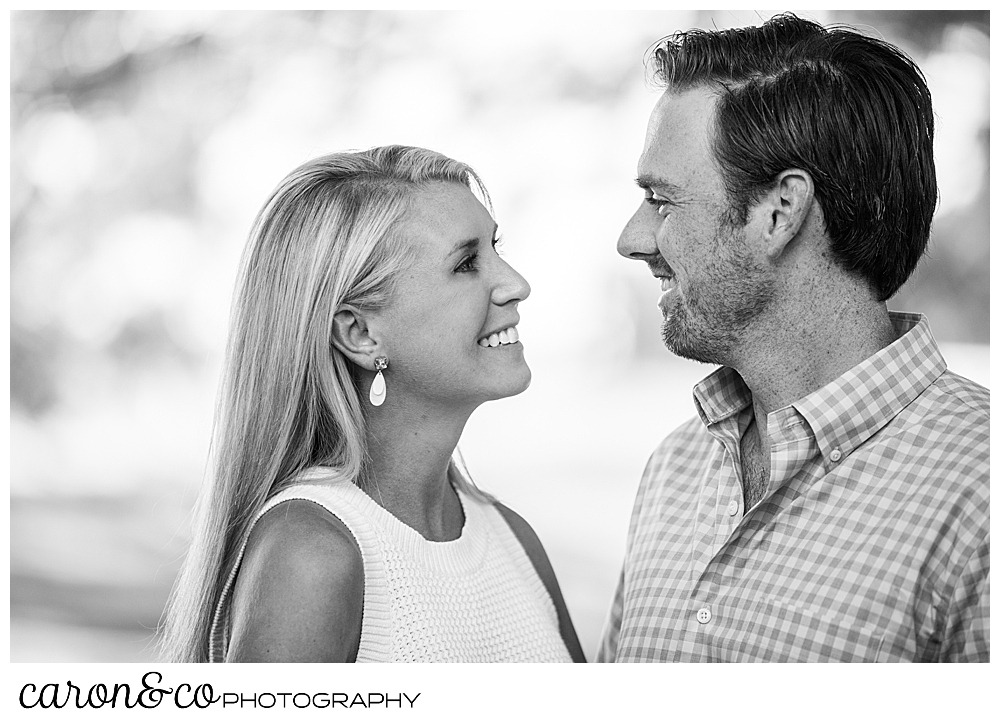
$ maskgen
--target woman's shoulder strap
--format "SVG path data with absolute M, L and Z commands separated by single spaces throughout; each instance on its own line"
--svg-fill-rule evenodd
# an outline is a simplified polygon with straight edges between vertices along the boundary
M 555 574 L 541 541 L 526 520 L 505 505 L 497 502 L 495 507 L 521 545 L 546 589 L 555 608 L 561 635 L 574 662 L 585 662 L 585 658 Z

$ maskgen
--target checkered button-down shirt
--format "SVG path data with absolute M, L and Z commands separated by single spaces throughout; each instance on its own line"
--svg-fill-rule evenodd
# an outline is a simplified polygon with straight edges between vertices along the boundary
M 624 566 L 598 655 L 600 661 L 989 661 L 989 390 L 949 372 L 923 316 L 893 313 L 898 340 L 826 386 L 767 417 L 771 465 L 768 491 L 755 508 L 744 510 L 739 440 L 753 416 L 750 391 L 731 368 L 720 368 L 694 388 L 698 416 L 667 437 L 647 463 L 632 514 Z

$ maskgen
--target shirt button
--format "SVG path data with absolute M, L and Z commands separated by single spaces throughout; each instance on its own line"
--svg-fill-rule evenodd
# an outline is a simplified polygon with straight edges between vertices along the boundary
M 710 609 L 705 607 L 698 610 L 697 614 L 697 618 L 698 622 L 702 624 L 706 624 L 711 621 L 712 615 Z
M 735 500 L 731 500 L 728 504 L 727 511 L 730 516 L 733 516 L 737 514 L 739 509 L 739 503 Z
M 842 457 L 842 453 L 839 449 L 835 449 L 831 452 L 830 457 L 831 461 L 835 462 L 839 462 Z

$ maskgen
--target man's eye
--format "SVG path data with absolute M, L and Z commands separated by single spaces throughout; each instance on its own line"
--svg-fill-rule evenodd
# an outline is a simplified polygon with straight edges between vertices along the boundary
M 666 215 L 671 204 L 671 200 L 657 195 L 651 191 L 647 190 L 644 201 L 648 204 L 656 208 L 658 214 L 662 215 Z

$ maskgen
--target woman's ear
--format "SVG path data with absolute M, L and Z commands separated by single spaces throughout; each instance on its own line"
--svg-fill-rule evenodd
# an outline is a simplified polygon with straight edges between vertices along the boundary
M 368 317 L 357 308 L 349 305 L 342 305 L 335 313 L 333 323 L 331 342 L 341 353 L 356 365 L 374 372 L 374 359 L 378 354 L 380 349 L 378 341 L 372 336 Z

